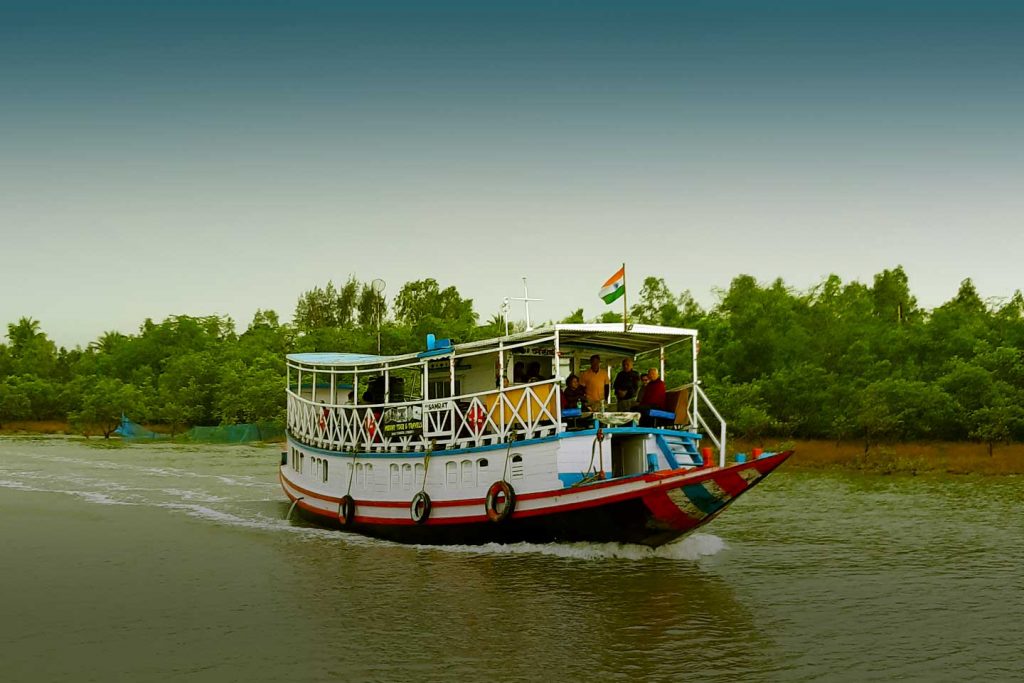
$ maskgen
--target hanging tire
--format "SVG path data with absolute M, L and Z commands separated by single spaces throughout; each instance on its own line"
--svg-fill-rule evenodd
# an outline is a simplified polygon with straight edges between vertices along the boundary
M 343 527 L 350 527 L 353 521 L 355 514 L 355 500 L 349 495 L 344 495 L 339 502 L 338 513 L 338 519 Z
M 485 508 L 488 519 L 492 522 L 498 523 L 502 522 L 510 516 L 514 511 L 516 499 L 514 490 L 508 482 L 503 480 L 495 482 L 489 487 L 485 501 Z
M 423 524 L 429 518 L 431 510 L 431 501 L 429 495 L 424 491 L 419 491 L 413 498 L 410 504 L 410 514 L 413 521 L 417 524 Z

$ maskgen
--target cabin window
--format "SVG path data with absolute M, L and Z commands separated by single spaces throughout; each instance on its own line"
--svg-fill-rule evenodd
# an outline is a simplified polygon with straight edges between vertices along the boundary
M 487 472 L 488 466 L 488 460 L 485 458 L 480 458 L 477 462 L 477 485 L 489 483 L 490 479 Z
M 463 460 L 461 463 L 461 487 L 468 488 L 475 486 L 475 479 L 474 463 L 469 460 Z
M 402 464 L 402 487 L 406 490 L 411 490 L 413 483 L 413 476 L 411 464 Z
M 452 487 L 457 486 L 459 481 L 458 476 L 458 466 L 456 462 L 451 461 L 446 463 L 446 485 Z
M 361 487 L 365 487 L 365 469 L 364 464 L 360 463 L 356 465 L 356 476 L 355 485 Z
M 323 482 L 328 482 L 328 467 L 329 461 L 325 459 L 323 462 L 323 466 L 322 471 Z
M 511 477 L 514 479 L 520 479 L 524 477 L 524 470 L 523 459 L 521 455 L 515 454 L 511 460 Z
M 374 477 L 374 469 L 372 464 L 365 464 L 365 487 L 369 488 L 373 488 L 375 484 Z
M 396 464 L 391 464 L 389 470 L 390 468 L 390 486 L 391 490 L 399 490 L 401 482 L 399 466 Z
M 429 391 L 429 396 L 431 400 L 452 397 L 450 380 L 447 376 L 443 379 L 431 380 L 428 385 Z M 455 396 L 461 395 L 461 380 L 456 379 L 455 384 Z
M 304 466 L 304 454 L 300 453 L 299 464 L 299 468 L 298 470 L 300 474 L 303 472 Z
M 425 472 L 425 468 L 423 464 L 417 463 L 414 467 L 414 482 L 416 486 L 422 487 L 424 482 Z

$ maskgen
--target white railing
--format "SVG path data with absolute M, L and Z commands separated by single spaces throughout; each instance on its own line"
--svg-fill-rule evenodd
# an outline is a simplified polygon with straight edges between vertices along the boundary
M 425 449 L 428 445 L 440 448 L 472 447 L 506 442 L 512 438 L 525 439 L 548 436 L 561 430 L 560 387 L 556 379 L 436 400 L 366 405 L 332 405 L 316 403 L 289 390 L 287 397 L 288 428 L 293 435 L 306 443 L 329 450 L 375 452 L 401 452 Z M 422 429 L 414 433 L 390 435 L 384 433 L 382 419 L 385 411 L 398 410 L 414 417 L 418 411 Z
M 726 456 L 726 425 L 725 421 L 698 384 L 691 384 L 692 389 L 691 393 L 692 411 L 691 419 L 694 419 L 715 445 L 719 453 L 719 466 L 724 467 Z M 714 431 L 708 424 L 700 410 L 702 403 L 719 422 L 719 433 L 716 439 Z

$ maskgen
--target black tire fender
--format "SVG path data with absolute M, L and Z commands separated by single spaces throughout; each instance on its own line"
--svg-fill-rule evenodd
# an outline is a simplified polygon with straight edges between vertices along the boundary
M 502 480 L 495 482 L 489 487 L 485 501 L 485 508 L 488 519 L 492 522 L 499 523 L 505 521 L 513 512 L 515 508 L 516 498 L 513 487 L 507 482 Z M 504 496 L 504 504 L 502 505 L 499 499 L 500 496 Z
M 410 504 L 410 515 L 412 520 L 417 524 L 422 524 L 426 522 L 430 515 L 431 511 L 431 500 L 428 494 L 424 491 L 420 491 L 414 495 Z
M 345 495 L 339 500 L 338 515 L 338 519 L 343 527 L 349 527 L 353 522 L 355 515 L 355 500 L 349 495 Z

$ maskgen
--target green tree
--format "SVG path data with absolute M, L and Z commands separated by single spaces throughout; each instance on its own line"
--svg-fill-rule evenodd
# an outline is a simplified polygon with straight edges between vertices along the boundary
M 31 414 L 31 403 L 28 396 L 23 392 L 19 386 L 6 382 L 0 382 L 0 426 L 7 422 L 28 419 Z
M 115 378 L 101 377 L 90 383 L 83 391 L 81 407 L 70 415 L 72 422 L 87 432 L 96 428 L 107 440 L 120 424 L 122 415 L 143 413 L 143 399 L 138 389 Z
M 359 325 L 366 329 L 376 330 L 379 325 L 383 325 L 388 316 L 388 305 L 383 293 L 378 291 L 370 284 L 364 284 L 360 289 L 357 306 Z
M 329 327 L 348 327 L 353 323 L 357 309 L 357 300 L 359 296 L 359 283 L 353 276 L 340 289 L 335 287 L 333 281 L 329 281 L 325 288 L 315 287 L 301 295 L 296 305 L 294 320 L 294 324 L 301 329 L 306 330 Z
M 408 282 L 402 287 L 394 301 L 395 318 L 401 324 L 410 328 L 415 336 L 421 338 L 425 333 L 447 330 L 447 334 L 457 339 L 466 340 L 471 339 L 473 329 L 476 325 L 477 315 L 474 311 L 472 300 L 462 298 L 455 287 L 451 286 L 441 290 L 436 280 L 429 278 L 423 280 Z
M 1017 405 L 1001 403 L 996 405 L 986 406 L 975 410 L 970 417 L 970 426 L 969 436 L 987 444 L 989 456 L 993 456 L 994 444 L 1009 442 L 1015 435 L 1024 431 L 1024 409 Z
M 874 285 L 872 289 L 872 294 L 875 315 L 882 319 L 898 322 L 915 318 L 918 312 L 916 299 L 910 294 L 908 278 L 901 265 L 893 269 L 888 269 L 874 276 Z
M 951 427 L 954 423 L 955 407 L 951 398 L 940 388 L 928 383 L 891 378 L 872 383 L 861 394 L 856 420 L 865 440 L 865 449 L 881 441 L 926 438 L 939 438 L 951 435 Z

